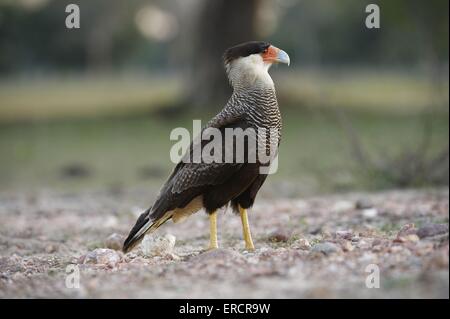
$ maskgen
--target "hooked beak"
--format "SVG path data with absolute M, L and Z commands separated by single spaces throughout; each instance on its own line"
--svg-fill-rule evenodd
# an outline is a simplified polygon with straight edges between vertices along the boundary
M 289 65 L 290 63 L 290 59 L 288 54 L 284 51 L 274 46 L 270 46 L 267 51 L 261 56 L 263 56 L 263 60 L 268 63 L 281 63 Z
M 280 49 L 279 50 L 276 61 L 279 63 L 287 64 L 289 67 L 290 63 L 290 59 L 288 54 L 284 51 Z

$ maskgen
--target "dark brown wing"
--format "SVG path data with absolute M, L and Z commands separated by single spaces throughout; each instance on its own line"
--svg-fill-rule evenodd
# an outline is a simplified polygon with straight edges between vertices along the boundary
M 157 219 L 163 216 L 165 212 L 172 210 L 176 208 L 181 208 L 188 204 L 192 199 L 204 193 L 211 186 L 224 184 L 238 172 L 242 167 L 244 163 L 238 163 L 233 159 L 233 163 L 226 163 L 223 157 L 221 163 L 205 163 L 202 158 L 200 163 L 193 162 L 191 157 L 189 161 L 178 163 L 173 172 L 161 190 L 159 195 L 153 206 L 150 216 L 153 219 Z M 225 123 L 220 123 L 221 127 L 217 127 L 220 131 L 222 137 L 225 137 L 225 128 L 240 128 L 244 130 L 247 128 L 246 120 L 235 118 L 233 120 Z M 228 145 L 222 140 L 222 155 L 229 151 L 233 145 Z M 201 149 L 210 141 L 201 141 Z M 195 142 L 190 145 L 191 155 L 192 155 Z
M 124 251 L 129 251 L 150 231 L 154 230 L 164 223 L 171 216 L 167 216 L 166 212 L 179 208 L 183 208 L 196 197 L 203 194 L 209 187 L 225 183 L 236 174 L 243 165 L 242 163 L 223 163 L 206 163 L 202 162 L 198 163 L 180 161 L 176 166 L 166 182 L 161 189 L 153 206 L 141 215 L 132 229 L 124 244 Z M 238 116 L 232 116 L 227 119 L 220 119 L 211 121 L 208 126 L 218 128 L 223 134 L 226 128 L 234 128 L 238 127 L 244 130 L 248 127 L 245 119 Z M 190 147 L 191 155 L 195 143 L 193 142 Z M 202 141 L 202 148 L 209 141 Z M 225 142 L 221 153 L 225 154 Z

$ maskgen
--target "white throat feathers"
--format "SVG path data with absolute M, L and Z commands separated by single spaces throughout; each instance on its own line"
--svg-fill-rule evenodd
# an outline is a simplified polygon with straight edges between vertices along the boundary
M 273 64 L 264 62 L 260 54 L 254 54 L 236 59 L 225 65 L 225 66 L 229 80 L 235 91 L 238 90 L 252 88 L 274 88 L 274 84 L 272 79 L 268 72 L 269 68 Z

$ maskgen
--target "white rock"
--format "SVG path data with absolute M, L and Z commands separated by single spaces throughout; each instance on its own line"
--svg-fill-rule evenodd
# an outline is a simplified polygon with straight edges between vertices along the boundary
M 106 248 L 117 250 L 119 250 L 119 252 L 122 248 L 122 244 L 124 240 L 124 238 L 123 236 L 116 233 L 114 233 L 107 237 L 106 241 L 105 239 L 105 244 Z
M 363 216 L 368 219 L 372 219 L 376 217 L 378 214 L 378 210 L 375 208 L 367 208 L 369 209 L 364 209 L 362 212 Z
M 308 250 L 311 249 L 311 245 L 309 241 L 306 239 L 303 238 L 299 239 L 296 243 L 300 249 L 304 250 Z
M 142 251 L 144 255 L 149 257 L 152 256 L 163 256 L 170 255 L 172 252 L 176 242 L 176 237 L 170 234 L 167 234 L 163 236 L 158 236 L 146 235 L 143 240 L 141 244 Z
M 90 252 L 84 256 L 83 261 L 84 264 L 99 264 L 111 266 L 113 267 L 120 262 L 122 258 L 121 254 L 116 251 L 111 249 L 99 248 Z

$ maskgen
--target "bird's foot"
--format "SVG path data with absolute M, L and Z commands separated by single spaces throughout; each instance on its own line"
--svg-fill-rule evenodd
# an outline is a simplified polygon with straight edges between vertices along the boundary
M 219 248 L 218 245 L 211 245 L 211 243 L 205 250 L 207 251 L 211 251 Z
M 251 252 L 255 251 L 255 248 L 253 244 L 252 245 L 248 245 L 246 244 L 245 250 L 249 251 L 253 251 Z

